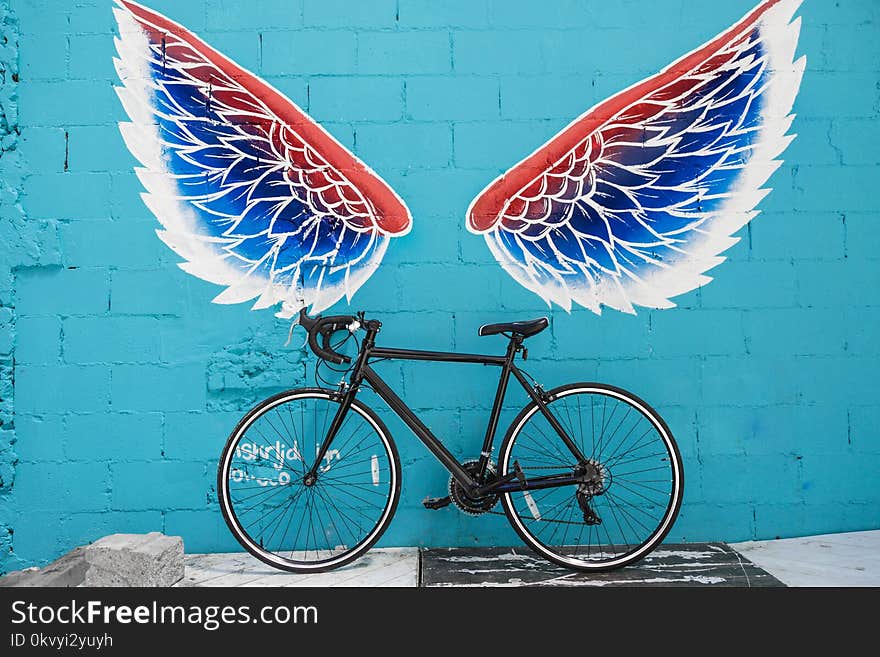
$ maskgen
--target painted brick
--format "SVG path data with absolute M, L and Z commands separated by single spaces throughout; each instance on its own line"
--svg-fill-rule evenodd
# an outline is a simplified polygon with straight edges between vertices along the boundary
M 269 75 L 338 74 L 350 74 L 355 70 L 357 54 L 357 38 L 355 32 L 342 30 L 313 32 L 306 31 L 288 32 L 267 32 L 262 35 L 262 73 Z
M 846 327 L 843 322 L 808 309 L 772 309 L 759 312 L 746 312 L 743 316 L 749 353 L 768 356 L 801 355 L 837 355 L 843 353 L 846 341 Z
M 443 263 L 455 263 L 458 259 L 458 244 L 447 239 L 450 233 L 455 233 L 457 229 L 458 217 L 433 218 L 429 216 L 422 216 L 422 221 L 417 221 L 409 234 L 405 236 L 390 248 L 383 262 L 391 266 L 398 264 L 410 264 L 422 262 Z M 429 254 L 426 258 L 424 254 Z
M 362 158 L 371 163 L 372 168 L 394 170 L 414 168 L 446 168 L 452 159 L 452 129 L 450 125 L 441 123 L 397 123 L 392 125 L 376 124 L 363 125 L 357 129 L 358 150 Z
M 880 259 L 880 232 L 876 228 L 876 213 L 847 213 L 845 218 L 846 230 L 846 243 L 847 255 L 860 261 Z
M 16 325 L 15 352 L 17 364 L 44 364 L 57 363 L 61 355 L 61 320 L 56 317 L 24 317 L 17 320 Z
M 546 69 L 541 54 L 541 41 L 540 32 L 524 30 L 491 31 L 466 31 L 462 30 L 453 32 L 453 67 L 457 73 L 495 74 L 514 74 L 521 75 L 545 73 Z
M 187 299 L 180 294 L 182 278 L 186 275 L 179 270 L 164 268 L 162 269 L 136 270 L 121 270 L 113 273 L 111 289 L 110 309 L 115 313 L 151 315 L 155 314 L 170 315 L 182 314 L 187 306 Z
M 253 3 L 255 4 L 242 3 L 235 0 L 206 0 L 205 14 L 208 29 L 221 30 L 278 29 L 288 29 L 301 25 L 301 12 L 298 2 Z
M 158 531 L 163 531 L 163 514 L 158 511 L 103 511 L 87 513 L 77 513 L 69 515 L 62 520 L 59 530 L 59 542 L 68 549 L 93 542 L 99 538 L 115 533 L 131 533 L 142 534 Z
M 66 159 L 66 152 L 65 129 L 58 127 L 47 127 L 45 128 L 31 128 L 26 131 L 19 144 L 18 149 L 26 161 L 37 164 L 42 170 L 48 173 L 63 173 Z
M 842 308 L 851 305 L 877 305 L 880 301 L 880 290 L 875 286 L 866 286 L 862 283 L 872 272 L 871 262 L 864 260 L 842 260 L 828 263 L 814 262 L 800 263 L 797 269 L 797 297 L 800 304 L 807 307 Z
M 105 461 L 149 459 L 159 459 L 162 455 L 162 437 L 163 417 L 161 413 L 100 413 L 78 414 L 67 416 L 65 423 L 65 457 L 73 461 Z
M 804 456 L 802 460 L 803 474 L 803 500 L 808 503 L 870 503 L 876 498 L 876 480 L 875 475 L 880 464 L 880 454 L 831 453 L 825 454 L 820 452 Z
M 709 274 L 714 280 L 700 290 L 701 304 L 704 308 L 749 308 L 788 307 L 796 305 L 796 276 L 801 268 L 796 269 L 791 262 L 727 262 L 712 270 Z
M 592 103 L 592 75 L 584 74 L 572 76 L 547 76 L 507 76 L 501 79 L 500 106 L 502 118 L 515 120 L 559 118 L 570 121 L 582 114 Z M 563 123 L 558 128 L 564 128 Z
M 753 455 L 747 458 L 740 455 L 723 456 L 719 455 L 703 456 L 700 474 L 705 501 L 711 503 L 752 503 L 762 501 L 762 490 L 771 494 L 773 499 L 783 503 L 794 503 L 798 500 L 801 487 L 798 470 L 798 458 L 788 455 Z M 718 482 L 725 482 L 720 487 Z
M 155 217 L 143 202 L 141 195 L 144 191 L 143 186 L 138 179 L 134 171 L 123 173 L 114 173 L 110 175 L 111 195 L 110 214 L 113 219 L 124 219 L 128 221 L 156 221 Z
M 200 410 L 205 408 L 205 394 L 204 369 L 196 365 L 173 367 L 163 367 L 155 365 L 114 365 L 112 369 L 112 406 L 115 411 L 171 411 Z
M 17 442 L 16 449 L 19 458 L 24 462 L 56 461 L 62 458 L 63 454 L 62 450 L 65 437 L 64 418 L 60 415 L 52 415 L 41 417 L 26 415 L 20 415 L 16 417 L 15 426 Z
M 799 261 L 810 259 L 832 260 L 844 258 L 845 252 L 845 216 L 840 213 L 831 212 L 815 213 L 778 213 L 762 214 L 751 224 L 751 254 L 754 259 L 763 260 L 788 260 L 793 258 Z M 824 237 L 820 240 L 814 239 L 817 232 Z M 810 226 L 810 230 L 801 230 L 804 225 Z
M 692 312 L 671 313 L 667 312 L 652 312 L 649 342 L 652 355 L 659 357 L 678 357 L 696 353 L 708 356 L 744 354 L 746 344 L 743 328 L 743 313 L 735 310 L 696 310 Z
M 799 400 L 798 395 L 800 387 L 797 377 L 802 373 L 797 361 L 764 357 L 760 359 L 762 367 L 756 367 L 757 358 L 725 357 L 711 357 L 702 362 L 702 391 L 704 398 L 708 403 L 724 405 L 750 405 L 761 406 L 771 404 L 794 403 Z
M 219 457 L 226 440 L 242 417 L 240 413 L 202 412 L 169 412 L 164 415 L 164 444 L 165 456 L 173 460 L 209 460 Z
M 650 353 L 648 317 L 647 313 L 635 316 L 609 312 L 600 317 L 584 309 L 579 309 L 572 312 L 571 321 L 554 321 L 553 331 L 557 344 L 557 356 L 564 358 L 573 353 L 585 353 L 604 360 L 623 358 L 645 357 Z
M 24 85 L 19 93 L 20 112 L 24 118 L 22 122 L 23 126 L 93 125 L 105 123 L 120 117 L 121 110 L 110 80 L 83 80 L 51 81 L 37 81 Z
M 772 455 L 777 454 L 801 455 L 807 453 L 837 449 L 847 449 L 848 419 L 845 407 L 824 405 L 820 406 L 794 405 L 763 408 L 726 406 L 722 407 L 709 407 L 698 409 L 699 440 L 701 453 L 716 454 Z
M 826 28 L 823 46 L 824 64 L 829 71 L 840 72 L 844 71 L 873 72 L 880 70 L 880 43 L 876 38 L 876 25 L 869 24 L 856 26 L 850 25 L 842 26 L 830 25 Z
M 799 104 L 803 111 L 816 116 L 831 117 L 838 119 L 846 117 L 853 118 L 876 115 L 877 110 L 878 92 L 875 73 L 859 72 L 835 72 L 815 72 L 805 78 L 799 96 Z M 846 93 L 839 93 L 842 88 L 848 89 Z
M 393 78 L 335 78 L 314 78 L 310 83 L 310 113 L 319 121 L 329 120 L 362 121 L 394 121 L 403 115 L 403 83 Z
M 381 27 L 392 27 L 396 23 L 397 5 L 396 0 L 370 0 L 369 2 L 351 3 L 346 0 L 303 0 L 303 11 L 304 25 L 308 27 L 339 27 L 358 26 L 362 28 Z
M 149 462 L 121 462 L 112 464 L 112 493 L 111 508 L 121 510 L 137 510 L 154 509 L 161 510 L 199 508 L 205 507 L 209 478 L 205 464 L 194 462 L 147 461 Z
M 67 15 L 68 23 L 67 32 L 74 34 L 114 34 L 116 29 L 116 22 L 112 11 L 108 11 L 108 6 L 100 2 L 92 4 L 78 3 L 75 11 Z M 201 0 L 196 0 L 186 4 L 194 6 L 201 4 Z M 155 2 L 152 6 L 157 6 Z
M 228 529 L 219 511 L 213 510 L 173 510 L 164 514 L 165 524 L 165 530 L 168 535 L 180 535 L 183 539 L 187 552 L 238 551 L 240 546 L 234 539 Z
M 11 5 L 20 24 L 21 33 L 25 35 L 38 34 L 49 34 L 53 35 L 66 32 L 69 24 L 69 10 L 61 9 L 51 12 L 46 12 L 46 4 L 41 0 L 17 0 Z
M 828 136 L 829 141 L 838 153 L 842 164 L 849 165 L 875 165 L 880 164 L 880 139 L 875 128 L 875 119 L 837 119 L 832 122 Z
M 63 173 L 56 174 L 35 175 L 28 178 L 23 204 L 28 216 L 34 219 L 69 219 L 74 216 L 78 217 L 97 218 L 109 216 L 110 180 L 105 173 Z M 70 199 L 62 204 L 57 203 L 59 199 Z
M 433 0 L 399 0 L 398 5 L 399 22 L 400 26 L 406 28 L 451 27 L 463 26 L 468 27 L 485 27 L 488 22 L 488 4 L 486 0 L 446 0 L 440 3 Z
M 260 70 L 262 48 L 264 37 L 262 33 L 249 33 L 236 29 L 236 31 L 207 31 L 199 36 L 210 45 L 234 61 L 240 66 L 249 71 L 256 72 Z M 271 49 L 267 54 L 270 59 L 274 59 L 276 55 Z M 236 26 L 226 26 L 231 27 L 236 28 Z
M 526 0 L 489 0 L 488 5 L 491 25 L 500 27 L 527 28 L 543 27 L 550 28 L 557 28 L 561 26 L 572 28 L 592 25 L 598 11 L 587 3 L 576 0 L 560 0 L 550 3 L 541 3 L 537 4 Z
M 450 72 L 452 63 L 450 37 L 446 32 L 429 32 L 363 32 L 359 35 L 357 53 L 358 69 L 361 73 L 386 75 L 401 74 L 434 74 Z
M 878 202 L 869 194 L 861 193 L 874 177 L 877 168 L 868 166 L 846 166 L 846 176 L 841 178 L 837 185 L 827 185 L 830 176 L 839 171 L 839 168 L 824 166 L 799 166 L 795 175 L 795 193 L 793 197 L 797 208 L 810 208 L 814 210 L 840 212 L 861 211 L 874 211 L 880 209 Z
M 451 169 L 439 170 L 409 170 L 395 180 L 397 192 L 406 199 L 413 216 L 424 220 L 432 220 L 439 217 L 445 221 L 459 226 L 463 224 L 466 209 L 476 193 L 491 179 L 485 171 L 464 171 Z M 468 234 L 468 239 L 483 242 L 480 238 Z
M 17 468 L 15 493 L 18 498 L 26 501 L 28 511 L 53 511 L 57 512 L 72 508 L 82 511 L 95 511 L 107 509 L 109 505 L 109 472 L 106 464 L 100 462 L 64 463 L 50 462 L 22 463 Z M 45 529 L 47 523 L 42 523 Z
M 417 120 L 444 121 L 462 119 L 471 120 L 496 118 L 499 113 L 499 99 L 498 82 L 492 78 L 472 76 L 454 77 L 431 77 L 408 78 L 406 88 L 407 116 Z
M 479 304 L 481 299 L 496 298 L 500 293 L 500 279 L 497 268 L 482 267 L 474 265 L 466 265 L 453 268 L 443 265 L 424 264 L 401 266 L 401 275 L 403 280 L 411 280 L 416 277 L 440 283 L 433 298 L 427 298 L 414 286 L 404 286 L 400 291 L 402 307 L 415 311 L 422 310 L 453 310 L 468 303 Z
M 17 279 L 17 310 L 22 315 L 39 315 L 50 314 L 73 315 L 99 314 L 107 311 L 109 295 L 109 275 L 105 269 L 76 269 L 42 268 L 25 270 L 19 273 Z
M 115 80 L 117 75 L 112 58 L 106 56 L 107 51 L 112 47 L 112 37 L 104 34 L 89 35 L 73 34 L 68 39 L 69 46 L 68 75 L 69 79 L 108 80 Z
M 880 406 L 875 404 L 868 406 L 854 406 L 848 411 L 849 429 L 847 436 L 847 442 L 858 452 L 880 453 L 880 413 Z M 830 448 L 826 447 L 825 451 L 830 451 Z
M 877 339 L 877 332 L 880 327 L 880 308 L 874 307 L 856 307 L 858 308 L 847 309 L 843 320 L 841 324 L 846 334 L 847 351 L 857 355 L 880 355 L 880 343 Z
M 102 220 L 98 221 L 78 220 L 59 225 L 59 236 L 62 248 L 63 264 L 67 267 L 83 267 L 114 266 L 120 268 L 135 268 L 154 267 L 158 264 L 179 262 L 179 257 L 154 236 L 159 224 L 154 220 L 149 222 L 120 220 L 114 221 Z M 126 244 L 126 249 L 119 248 L 121 244 Z
M 109 371 L 107 367 L 99 365 L 78 366 L 62 365 L 49 366 L 23 365 L 16 368 L 15 402 L 17 412 L 48 413 L 59 412 L 96 411 L 107 410 L 109 401 Z
M 748 504 L 719 504 L 691 503 L 683 507 L 668 539 L 670 541 L 694 542 L 715 540 L 714 537 L 721 536 L 729 537 L 732 542 L 746 540 L 754 536 L 754 519 L 752 506 Z
M 483 169 L 499 173 L 513 165 L 531 153 L 534 147 L 538 147 L 543 139 L 553 136 L 545 126 L 538 127 L 528 122 L 498 122 L 484 123 L 456 123 L 454 130 L 454 144 L 455 162 L 458 167 Z
M 64 361 L 70 363 L 109 362 L 153 362 L 159 358 L 159 346 L 158 321 L 151 317 L 88 317 L 86 318 L 67 318 L 64 323 Z
M 67 161 L 69 170 L 74 173 L 83 172 L 129 171 L 138 163 L 129 152 L 120 136 L 119 127 L 113 124 L 98 126 L 76 126 L 69 129 L 67 141 Z M 103 146 L 98 148 L 98 143 Z
M 187 0 L 187 2 L 180 2 L 176 0 L 152 0 L 149 5 L 153 9 L 159 12 L 197 32 L 204 31 L 208 12 L 206 0 Z M 234 21 L 240 20 L 240 16 L 230 16 L 228 25 L 236 26 Z M 256 7 L 246 7 L 253 11 Z M 241 10 L 242 5 L 238 5 Z
M 598 380 L 627 389 L 653 405 L 694 405 L 699 403 L 704 394 L 703 389 L 705 373 L 701 374 L 700 363 L 696 359 L 678 359 L 624 360 L 606 361 L 600 360 L 597 375 Z
M 35 32 L 30 34 L 25 34 L 20 37 L 19 46 L 21 50 L 20 72 L 25 81 L 36 80 L 60 80 L 65 78 L 68 55 L 68 40 L 63 38 L 48 38 Z

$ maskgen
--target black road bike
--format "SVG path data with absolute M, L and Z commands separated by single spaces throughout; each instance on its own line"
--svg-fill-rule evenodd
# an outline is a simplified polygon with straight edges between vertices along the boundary
M 374 390 L 450 472 L 448 497 L 425 499 L 424 506 L 436 510 L 452 503 L 465 513 L 477 515 L 493 511 L 499 501 L 511 525 L 526 544 L 549 561 L 578 571 L 607 571 L 638 561 L 663 541 L 679 512 L 683 489 L 683 468 L 679 451 L 667 425 L 653 409 L 635 395 L 615 387 L 596 383 L 572 383 L 546 391 L 516 365 L 517 356 L 528 357 L 523 341 L 548 327 L 548 319 L 483 325 L 479 336 L 505 335 L 509 342 L 504 356 L 464 354 L 378 347 L 374 342 L 382 324 L 363 315 L 310 317 L 302 310 L 298 322 L 307 329 L 310 348 L 321 360 L 338 365 L 350 364 L 347 377 L 337 389 L 303 388 L 282 392 L 259 403 L 243 417 L 227 441 L 218 468 L 218 487 L 223 517 L 237 540 L 255 557 L 276 568 L 300 573 L 328 571 L 353 561 L 373 546 L 392 520 L 400 496 L 401 468 L 397 449 L 383 421 L 356 397 L 365 384 Z M 501 367 L 501 374 L 479 458 L 460 463 L 370 365 L 388 359 L 479 364 Z M 496 463 L 492 458 L 494 438 L 511 374 L 531 399 L 506 431 Z M 338 352 L 337 335 L 351 336 L 364 331 L 355 360 Z

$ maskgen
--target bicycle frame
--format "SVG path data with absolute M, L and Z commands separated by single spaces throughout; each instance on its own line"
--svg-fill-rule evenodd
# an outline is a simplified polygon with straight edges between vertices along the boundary
M 583 473 L 574 472 L 570 475 L 553 475 L 528 479 L 513 473 L 487 485 L 481 485 L 489 462 L 502 407 L 511 374 L 521 385 L 580 464 L 584 464 L 587 460 L 561 424 L 548 409 L 541 388 L 532 386 L 514 362 L 516 354 L 521 348 L 523 339 L 515 335 L 511 337 L 505 355 L 501 356 L 376 347 L 375 342 L 378 326 L 367 327 L 367 335 L 361 347 L 346 388 L 338 393 L 341 403 L 331 423 L 313 465 L 305 477 L 317 477 L 318 467 L 342 424 L 362 381 L 366 381 L 383 400 L 461 485 L 478 495 L 555 487 L 583 481 Z M 469 474 L 444 445 L 369 364 L 374 359 L 478 364 L 501 367 L 501 374 L 479 458 L 478 480 Z

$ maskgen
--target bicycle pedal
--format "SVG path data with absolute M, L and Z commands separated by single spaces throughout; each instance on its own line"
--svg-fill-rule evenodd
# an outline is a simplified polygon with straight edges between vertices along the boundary
M 441 498 L 434 498 L 428 497 L 423 500 L 422 503 L 426 509 L 433 510 L 437 510 L 450 505 L 451 501 L 449 496 Z

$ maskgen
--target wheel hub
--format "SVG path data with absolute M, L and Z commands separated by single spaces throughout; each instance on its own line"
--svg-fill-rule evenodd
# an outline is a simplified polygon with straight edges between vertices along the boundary
M 595 459 L 590 458 L 578 468 L 582 473 L 581 483 L 579 484 L 578 491 L 590 497 L 604 494 L 610 487 L 612 479 L 611 474 L 607 467 L 602 463 Z
M 463 512 L 470 515 L 480 515 L 489 511 L 494 507 L 498 500 L 498 495 L 492 494 L 474 498 L 455 478 L 450 477 L 449 486 L 449 495 L 452 502 Z M 463 470 L 476 477 L 479 470 L 479 462 L 475 460 L 462 463 Z M 489 483 L 497 479 L 497 471 L 494 463 L 490 461 L 487 466 L 485 479 L 484 483 Z

